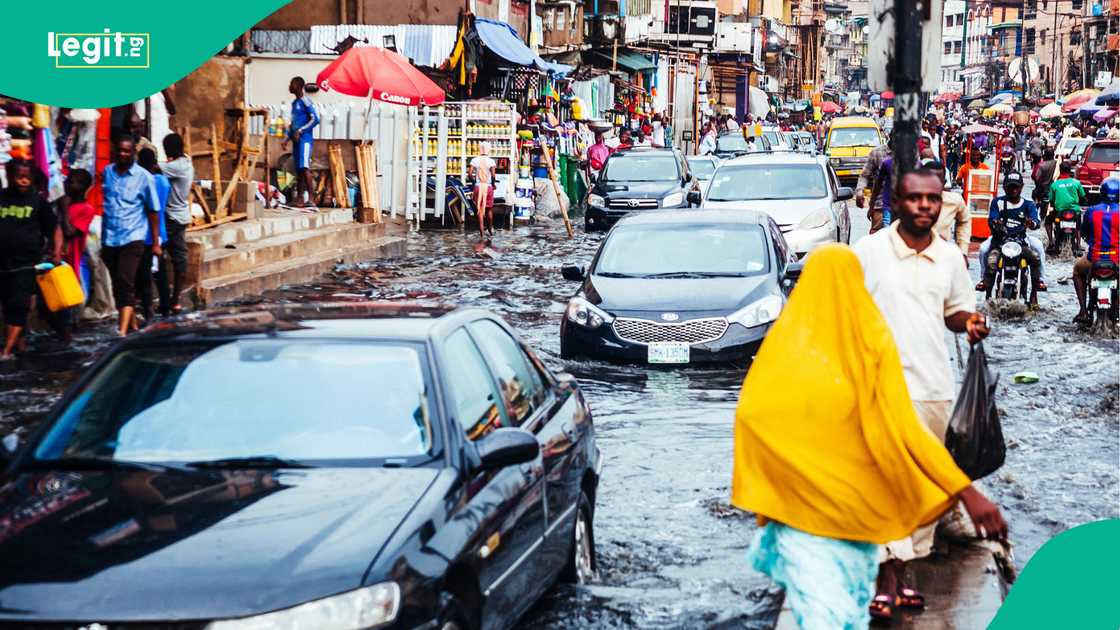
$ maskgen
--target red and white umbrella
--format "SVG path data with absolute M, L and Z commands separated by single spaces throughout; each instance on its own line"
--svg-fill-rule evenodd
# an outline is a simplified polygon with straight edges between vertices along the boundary
M 410 63 L 408 59 L 390 50 L 374 47 L 355 47 L 349 49 L 317 75 L 316 82 L 322 89 L 352 96 L 367 98 L 389 103 L 409 106 L 438 105 L 444 102 L 446 93 Z

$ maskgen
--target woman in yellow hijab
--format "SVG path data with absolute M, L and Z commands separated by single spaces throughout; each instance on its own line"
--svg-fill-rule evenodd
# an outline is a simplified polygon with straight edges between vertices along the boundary
M 732 505 L 755 513 L 763 527 L 747 552 L 752 565 L 786 589 L 786 600 L 802 629 L 867 628 L 881 544 L 910 535 L 916 528 L 934 521 L 960 497 L 976 523 L 992 523 L 994 529 L 1006 528 L 996 509 L 974 489 L 941 443 L 920 422 L 913 409 L 891 332 L 865 288 L 860 263 L 848 246 L 832 245 L 814 250 L 783 313 L 767 336 L 743 384 L 736 414 Z

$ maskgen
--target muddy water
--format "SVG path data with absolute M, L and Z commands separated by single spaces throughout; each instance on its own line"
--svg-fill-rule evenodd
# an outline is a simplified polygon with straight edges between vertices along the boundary
M 498 234 L 494 250 L 476 251 L 459 231 L 411 234 L 406 258 L 340 270 L 316 283 L 269 292 L 262 299 L 270 301 L 340 300 L 366 298 L 433 301 L 485 307 L 504 315 L 553 368 L 574 373 L 589 396 L 606 462 L 597 507 L 595 535 L 599 557 L 599 579 L 589 587 L 556 587 L 525 619 L 523 627 L 592 628 L 769 627 L 778 603 L 764 578 L 748 571 L 742 557 L 754 530 L 753 520 L 727 507 L 731 462 L 732 413 L 743 374 L 733 368 L 662 370 L 559 359 L 558 326 L 566 301 L 576 286 L 560 279 L 560 264 L 588 262 L 601 237 L 578 232 L 575 240 L 565 240 L 560 226 L 536 226 Z M 1069 324 L 1075 311 L 1067 264 L 1050 266 L 1051 293 L 1043 295 L 1044 309 L 1019 320 L 997 320 L 987 351 L 1001 375 L 999 402 L 1010 447 L 1006 466 L 984 485 L 1008 515 L 1021 567 L 1045 540 L 1077 524 L 1120 515 L 1120 425 L 1117 420 L 1117 341 L 1113 338 L 1089 338 Z M 108 341 L 108 324 L 84 330 L 71 350 L 45 348 L 0 368 L 0 428 L 25 430 L 39 420 L 64 388 Z M 1042 377 L 1035 385 L 1012 385 L 1011 375 L 1028 368 Z M 856 234 L 866 234 L 866 222 L 856 219 Z

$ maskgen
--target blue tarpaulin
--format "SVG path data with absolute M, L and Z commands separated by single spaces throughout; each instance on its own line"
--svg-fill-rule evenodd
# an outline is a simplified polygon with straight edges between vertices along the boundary
M 563 75 L 572 70 L 572 66 L 548 62 L 535 53 L 524 43 L 519 38 L 515 30 L 508 23 L 476 17 L 473 24 L 483 44 L 496 55 L 514 64 L 530 67 L 534 67 L 555 75 Z

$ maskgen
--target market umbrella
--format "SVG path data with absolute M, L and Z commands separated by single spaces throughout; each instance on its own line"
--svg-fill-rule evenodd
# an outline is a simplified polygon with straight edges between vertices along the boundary
M 986 107 L 986 103 L 982 98 L 977 98 L 970 102 L 968 106 L 969 109 L 982 109 Z
M 892 100 L 895 96 L 894 92 L 889 90 L 881 92 L 881 98 L 885 100 Z
M 1120 106 L 1120 87 L 1114 86 L 1104 90 L 1103 92 L 1096 97 L 1095 102 L 1098 105 L 1112 107 Z
M 987 101 L 987 106 L 994 106 L 996 105 L 1010 102 L 1012 99 L 1012 95 L 1009 93 L 1001 93 L 995 95 Z
M 769 96 L 761 89 L 754 86 L 750 86 L 749 93 L 749 114 L 753 117 L 763 117 L 770 112 Z
M 445 98 L 445 92 L 422 73 L 406 58 L 390 50 L 374 47 L 355 47 L 346 51 L 317 75 L 316 81 L 322 89 L 343 94 L 396 104 L 412 106 L 441 104 Z
M 1062 117 L 1064 113 L 1061 106 L 1056 103 L 1049 103 L 1040 109 L 1039 113 L 1042 118 L 1055 118 Z
M 982 115 L 986 117 L 992 117 L 1002 115 L 1009 115 L 1014 111 L 1011 105 L 1003 103 L 986 108 L 982 111 Z
M 1104 122 L 1112 118 L 1117 114 L 1117 110 L 1113 109 L 1102 109 L 1094 114 L 1093 119 L 1098 122 Z
M 1062 106 L 1062 110 L 1068 113 L 1076 111 L 1083 105 L 1097 97 L 1101 93 L 1097 90 L 1091 89 L 1082 89 L 1069 94 L 1064 98 Z
M 941 104 L 955 102 L 961 98 L 961 94 L 956 92 L 947 92 L 938 95 L 933 101 L 934 103 Z
M 966 135 L 981 133 L 1000 133 L 997 128 L 981 124 L 972 124 L 962 128 L 960 132 Z
M 844 110 L 839 104 L 834 102 L 830 101 L 824 101 L 820 107 L 822 113 L 838 113 Z

